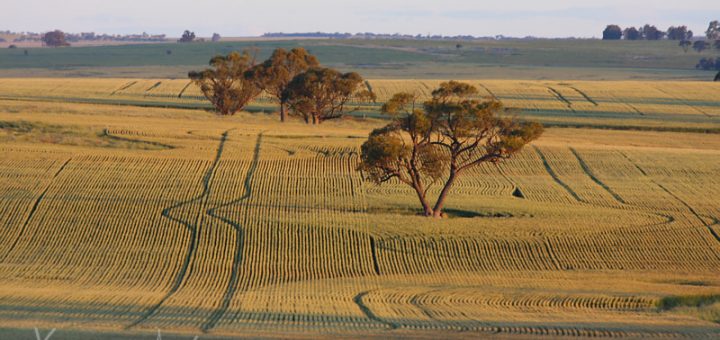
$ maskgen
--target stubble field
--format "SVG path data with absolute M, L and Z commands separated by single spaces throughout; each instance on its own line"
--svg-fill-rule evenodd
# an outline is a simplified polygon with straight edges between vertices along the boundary
M 355 170 L 360 145 L 371 129 L 380 126 L 374 103 L 366 103 L 356 117 L 312 127 L 293 121 L 282 125 L 262 110 L 273 103 L 259 101 L 254 112 L 223 119 L 205 111 L 196 91 L 183 80 L 89 79 L 1 79 L 0 92 L 0 336 L 32 336 L 32 327 L 57 328 L 56 339 L 103 335 L 154 338 L 158 329 L 188 337 L 270 336 L 307 337 L 362 336 L 522 337 L 547 336 L 622 337 L 665 336 L 720 337 L 720 151 L 718 86 L 706 83 L 644 82 L 477 81 L 478 86 L 516 110 L 520 117 L 539 120 L 551 126 L 543 137 L 512 160 L 498 166 L 486 165 L 461 178 L 448 203 L 450 218 L 439 221 L 416 216 L 417 204 L 411 191 L 397 183 L 374 187 Z M 382 101 L 397 90 L 411 90 L 423 95 L 436 81 L 369 80 L 368 84 Z

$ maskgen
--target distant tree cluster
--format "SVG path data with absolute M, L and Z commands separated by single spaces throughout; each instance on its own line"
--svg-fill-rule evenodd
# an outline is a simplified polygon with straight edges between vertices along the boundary
M 388 34 L 367 32 L 351 33 L 343 33 L 337 32 L 333 33 L 321 32 L 310 32 L 290 33 L 277 32 L 273 33 L 265 33 L 261 37 L 272 38 L 316 38 L 339 39 L 364 39 L 371 40 L 375 39 L 390 40 L 462 40 L 466 41 L 477 40 L 495 40 L 503 38 L 502 36 L 488 37 L 490 36 L 481 37 L 469 35 L 457 35 L 453 36 L 422 34 L 413 35 L 407 34 Z
M 702 70 L 716 70 L 720 71 L 720 57 L 715 58 L 709 57 L 711 58 L 702 58 L 698 63 L 696 66 L 697 69 Z
M 194 41 L 196 37 L 195 33 L 188 30 L 185 30 L 180 39 L 177 40 L 177 42 L 182 43 L 189 43 Z
M 103 34 L 98 34 L 94 32 L 71 33 L 63 32 L 65 36 L 65 41 L 70 43 L 85 41 L 115 41 L 138 42 L 159 42 L 167 40 L 165 35 L 151 35 L 144 32 L 141 34 L 115 35 Z M 13 42 L 43 42 L 43 39 L 46 33 L 23 32 L 14 32 L 6 31 L 3 33 L 10 35 L 16 35 L 17 37 L 13 39 Z
M 327 120 L 339 118 L 357 108 L 350 105 L 352 100 L 362 101 L 375 100 L 374 95 L 367 88 L 362 77 L 354 72 L 344 73 L 328 68 L 321 67 L 316 57 L 310 54 L 304 48 L 297 48 L 292 50 L 276 49 L 269 59 L 259 64 L 255 64 L 255 58 L 246 51 L 242 53 L 233 52 L 226 56 L 217 56 L 211 59 L 210 64 L 211 68 L 198 72 L 194 71 L 189 73 L 189 77 L 198 85 L 205 96 L 222 115 L 232 115 L 239 111 L 264 91 L 278 100 L 280 104 L 280 119 L 284 122 L 287 110 L 293 115 L 301 117 L 306 123 L 319 124 Z
M 617 25 L 608 25 L 603 32 L 603 40 L 618 40 L 622 39 L 629 40 L 661 40 L 665 38 L 672 40 L 688 40 L 692 38 L 693 32 L 687 29 L 687 26 L 673 26 L 664 31 L 660 30 L 654 25 L 647 24 L 639 28 L 631 27 L 623 29 Z

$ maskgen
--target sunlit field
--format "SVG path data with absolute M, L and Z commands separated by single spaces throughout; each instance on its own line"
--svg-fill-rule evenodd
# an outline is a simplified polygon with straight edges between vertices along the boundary
M 0 79 L 0 338 L 32 338 L 34 327 L 57 330 L 53 338 L 83 338 L 105 333 L 121 338 L 154 337 L 159 330 L 192 339 L 276 335 L 280 337 L 455 337 L 508 336 L 657 337 L 661 336 L 720 337 L 720 108 L 719 85 L 696 82 L 473 80 L 483 96 L 498 98 L 517 116 L 546 123 L 546 134 L 506 163 L 483 165 L 460 179 L 447 203 L 448 218 L 439 220 L 418 216 L 418 202 L 409 188 L 396 182 L 378 186 L 363 180 L 357 169 L 359 146 L 371 130 L 384 124 L 377 107 L 397 90 L 427 96 L 438 80 L 369 80 L 365 85 L 378 96 L 377 103 L 367 102 L 351 117 L 310 127 L 295 119 L 279 124 L 271 99 L 262 96 L 249 111 L 221 118 L 208 111 L 199 91 L 186 80 L 150 79 L 60 79 Z

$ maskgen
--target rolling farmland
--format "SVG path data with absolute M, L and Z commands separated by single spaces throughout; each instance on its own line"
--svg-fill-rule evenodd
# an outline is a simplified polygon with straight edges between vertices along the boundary
M 537 336 L 632 337 L 682 336 L 711 338 L 720 336 L 720 166 L 720 85 L 698 82 L 472 81 L 489 96 L 499 98 L 521 116 L 551 125 L 546 134 L 509 162 L 476 168 L 458 182 L 447 204 L 451 218 L 438 221 L 416 216 L 417 202 L 411 190 L 397 182 L 375 187 L 356 171 L 359 147 L 370 130 L 379 126 L 375 103 L 362 103 L 367 119 L 346 119 L 311 128 L 294 121 L 282 125 L 267 113 L 275 103 L 261 97 L 252 112 L 220 118 L 207 111 L 198 91 L 185 80 L 111 79 L 1 79 L 0 90 L 0 338 L 30 334 L 33 327 L 58 328 L 58 334 L 81 331 L 145 336 L 158 330 L 205 338 L 278 334 L 314 337 L 354 336 L 531 337 Z M 438 83 L 431 80 L 369 80 L 368 85 L 381 103 L 396 91 L 412 91 L 423 97 Z

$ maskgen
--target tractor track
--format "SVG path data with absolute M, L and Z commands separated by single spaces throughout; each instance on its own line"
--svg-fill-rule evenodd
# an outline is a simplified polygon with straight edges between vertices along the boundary
M 374 314 L 370 308 L 364 303 L 363 298 L 368 295 L 371 291 L 364 291 L 359 293 L 353 297 L 353 301 L 367 318 L 379 323 L 386 325 L 390 330 L 393 330 L 399 328 L 398 324 L 387 321 L 381 318 Z
M 675 194 L 666 187 L 661 184 L 650 177 L 646 171 L 635 162 L 625 153 L 621 152 L 621 155 L 625 158 L 648 179 L 666 193 L 672 197 L 688 209 L 701 223 L 707 229 L 717 242 L 720 242 L 720 236 L 711 226 L 718 224 L 718 220 L 713 217 L 711 217 L 714 221 L 708 224 L 697 211 L 688 203 Z M 717 256 L 720 258 L 720 255 Z
M 66 167 L 72 159 L 71 157 L 65 161 L 52 177 L 49 182 L 41 193 L 36 199 L 33 204 L 29 214 L 23 223 L 21 228 L 18 234 L 15 238 L 13 242 L 5 254 L 1 260 L 0 258 L 0 263 L 4 262 L 16 247 L 19 241 L 24 235 L 30 222 L 38 208 L 51 186 L 54 181 Z
M 554 181 L 562 187 L 574 198 L 579 202 L 584 203 L 589 203 L 584 200 L 580 198 L 578 194 L 568 185 L 562 181 L 549 164 L 549 163 L 546 157 L 542 152 L 537 146 L 533 145 L 533 147 L 537 154 L 540 158 L 548 174 L 552 177 Z
M 205 212 L 203 208 L 200 210 L 192 223 L 172 216 L 171 211 L 186 205 L 198 202 L 203 206 L 207 204 L 210 192 L 210 187 L 223 152 L 224 146 L 227 140 L 229 131 L 225 131 L 222 135 L 213 163 L 205 174 L 202 181 L 203 185 L 203 192 L 197 196 L 189 200 L 183 201 L 162 210 L 162 216 L 185 227 L 190 233 L 190 240 L 186 254 L 180 269 L 176 275 L 170 288 L 160 301 L 151 307 L 136 320 L 124 328 L 130 329 L 144 322 L 154 315 L 165 302 L 177 292 L 184 281 L 191 263 L 193 261 L 197 247 L 198 241 L 197 233 L 199 225 Z
M 235 255 L 233 261 L 231 275 L 225 292 L 220 307 L 213 311 L 201 328 L 203 332 L 207 333 L 210 329 L 214 328 L 222 317 L 227 311 L 231 302 L 237 291 L 237 285 L 239 278 L 239 272 L 243 260 L 242 253 L 243 255 L 245 233 L 241 225 L 236 222 L 217 214 L 217 210 L 246 200 L 250 198 L 252 194 L 252 181 L 259 162 L 260 152 L 260 148 L 262 141 L 263 133 L 260 133 L 257 138 L 252 161 L 245 178 L 244 185 L 245 191 L 241 197 L 232 201 L 215 206 L 206 210 L 206 214 L 211 217 L 215 218 L 233 227 L 236 233 Z

